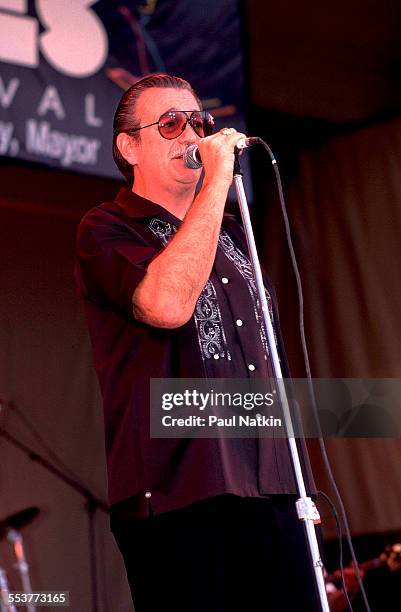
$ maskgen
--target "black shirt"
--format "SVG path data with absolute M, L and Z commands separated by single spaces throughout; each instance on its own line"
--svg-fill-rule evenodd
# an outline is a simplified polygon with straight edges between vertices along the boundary
M 197 302 L 193 317 L 177 330 L 156 328 L 134 319 L 132 303 L 133 292 L 145 275 L 148 264 L 165 247 L 182 222 L 162 207 L 122 188 L 114 202 L 107 202 L 90 210 L 81 221 L 78 233 L 78 260 L 76 276 L 79 291 L 84 300 L 96 368 L 103 398 L 110 504 L 135 496 L 138 516 L 147 515 L 150 501 L 153 513 L 165 512 L 211 496 L 227 493 L 253 497 L 275 494 L 297 493 L 286 439 L 230 438 L 160 439 L 149 436 L 149 387 L 151 378 L 258 378 L 271 376 L 271 366 L 258 307 L 252 274 L 242 230 L 231 215 L 224 216 L 214 265 L 209 279 Z M 280 352 L 283 356 L 272 289 L 267 280 L 266 288 Z M 304 455 L 303 459 L 309 473 L 308 461 Z

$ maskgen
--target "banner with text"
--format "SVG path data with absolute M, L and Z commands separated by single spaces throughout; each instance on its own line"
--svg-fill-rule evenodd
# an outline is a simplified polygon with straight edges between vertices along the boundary
M 204 104 L 217 118 L 217 128 L 224 124 L 244 130 L 242 97 L 243 83 L 238 8 L 235 0 L 193 2 L 189 0 L 108 1 L 104 0 L 0 0 L 0 155 L 86 173 L 114 177 L 119 176 L 111 155 L 112 121 L 115 109 L 123 91 L 146 74 L 163 71 L 181 76 L 191 82 Z

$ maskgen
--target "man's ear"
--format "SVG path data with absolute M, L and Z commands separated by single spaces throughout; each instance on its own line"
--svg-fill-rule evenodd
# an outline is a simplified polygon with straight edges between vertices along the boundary
M 123 132 L 118 135 L 116 141 L 117 146 L 122 156 L 133 166 L 137 164 L 137 142 L 130 136 Z

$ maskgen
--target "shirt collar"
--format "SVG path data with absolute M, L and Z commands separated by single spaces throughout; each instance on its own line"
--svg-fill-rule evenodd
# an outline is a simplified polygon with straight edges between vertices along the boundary
M 143 219 L 163 216 L 178 227 L 182 222 L 182 221 L 162 206 L 151 201 L 135 193 L 124 187 L 122 187 L 119 191 L 115 199 L 115 201 L 125 212 L 129 217 L 134 218 Z M 224 212 L 224 220 L 235 219 L 235 216 L 227 210 Z
M 178 225 L 182 222 L 166 209 L 160 205 L 153 202 L 135 193 L 124 187 L 118 192 L 115 201 L 126 213 L 130 218 L 149 218 L 157 216 L 169 217 L 174 220 L 175 224 Z

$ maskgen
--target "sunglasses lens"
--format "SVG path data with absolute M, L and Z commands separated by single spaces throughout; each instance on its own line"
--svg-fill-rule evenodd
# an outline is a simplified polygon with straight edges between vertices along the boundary
M 187 118 L 185 114 L 179 111 L 169 111 L 160 117 L 158 125 L 160 134 L 167 139 L 173 139 L 181 135 L 185 128 Z
M 213 132 L 214 120 L 211 114 L 206 111 L 196 111 L 191 114 L 190 123 L 194 130 L 198 136 L 203 137 L 209 136 Z
M 169 111 L 161 116 L 158 123 L 158 128 L 161 136 L 167 139 L 173 139 L 179 137 L 184 131 L 188 120 L 187 113 L 180 111 Z M 203 137 L 210 135 L 213 131 L 214 119 L 211 114 L 206 111 L 193 111 L 190 116 L 189 121 L 193 129 L 198 136 Z

